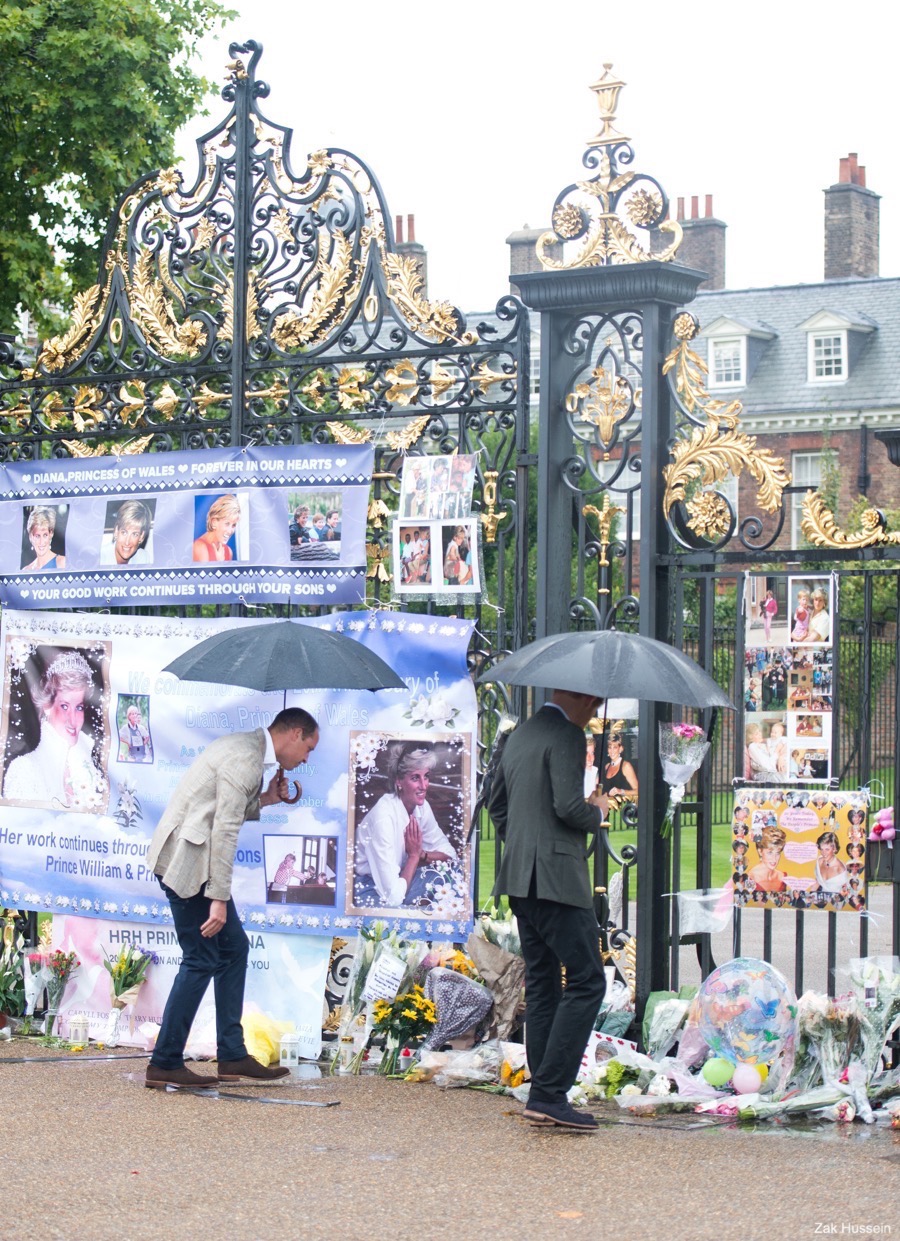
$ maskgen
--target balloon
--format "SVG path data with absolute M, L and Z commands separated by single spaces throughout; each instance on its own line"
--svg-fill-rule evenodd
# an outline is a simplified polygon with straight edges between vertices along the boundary
M 740 1063 L 735 1067 L 732 1077 L 732 1086 L 737 1094 L 749 1094 L 758 1091 L 762 1081 L 762 1077 L 756 1066 L 748 1063 Z
M 767 1064 L 763 1063 L 758 1063 L 753 1066 L 760 1075 L 760 1082 L 765 1082 L 769 1074 L 769 1069 Z
M 732 1079 L 732 1075 L 735 1069 L 735 1065 L 724 1058 L 714 1057 L 705 1062 L 701 1070 L 702 1075 L 709 1085 L 718 1088 L 725 1086 Z
M 714 970 L 701 986 L 696 1002 L 698 1029 L 714 1057 L 769 1070 L 777 1064 L 779 1080 L 791 1069 L 797 1034 L 797 1000 L 791 986 L 778 970 L 765 961 L 747 958 L 735 958 Z

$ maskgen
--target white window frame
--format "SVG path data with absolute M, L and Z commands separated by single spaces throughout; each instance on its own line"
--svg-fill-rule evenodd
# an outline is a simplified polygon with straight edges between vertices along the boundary
M 801 528 L 802 508 L 806 490 L 810 489 L 817 490 L 821 486 L 823 465 L 825 455 L 822 451 L 814 452 L 801 451 L 792 453 L 791 460 L 792 480 L 795 485 L 802 486 L 805 490 L 791 494 L 791 526 L 792 546 L 799 546 L 804 536 Z
M 808 332 L 808 382 L 817 384 L 844 383 L 848 376 L 848 349 L 847 330 L 839 328 L 821 328 Z M 831 374 L 817 374 L 817 345 L 826 340 L 838 342 L 839 356 L 839 370 Z
M 746 336 L 730 336 L 726 337 L 710 337 L 708 341 L 708 381 L 710 389 L 742 388 L 746 386 Z M 716 350 L 724 346 L 737 347 L 738 360 L 737 365 L 738 375 L 736 379 L 725 380 L 719 379 L 717 375 Z

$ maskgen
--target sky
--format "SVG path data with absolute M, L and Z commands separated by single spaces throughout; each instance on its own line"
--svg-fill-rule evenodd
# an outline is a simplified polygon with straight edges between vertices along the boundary
M 369 166 L 382 186 L 391 216 L 415 214 L 416 239 L 428 250 L 429 296 L 469 311 L 486 311 L 508 292 L 508 235 L 524 226 L 546 227 L 558 192 L 583 175 L 581 156 L 598 126 L 597 100 L 589 88 L 608 62 L 623 82 L 616 128 L 631 138 L 635 169 L 656 176 L 671 200 L 713 194 L 714 214 L 727 224 L 726 283 L 731 289 L 822 280 L 824 188 L 838 181 L 840 157 L 857 151 L 870 189 L 881 195 L 881 276 L 900 276 L 900 174 L 894 117 L 895 46 L 886 29 L 884 4 L 757 0 L 753 5 L 696 0 L 688 6 L 653 0 L 638 4 L 577 0 L 537 7 L 505 0 L 462 0 L 441 4 L 344 0 L 338 5 L 310 5 L 291 0 L 230 0 L 239 13 L 219 37 L 205 40 L 198 66 L 211 81 L 223 84 L 228 42 L 253 38 L 265 48 L 257 73 L 272 87 L 261 108 L 270 119 L 294 129 L 292 166 L 302 167 L 304 154 L 327 145 L 347 148 Z M 213 97 L 208 118 L 195 120 L 179 137 L 183 168 L 193 173 L 193 140 L 224 113 L 225 103 Z

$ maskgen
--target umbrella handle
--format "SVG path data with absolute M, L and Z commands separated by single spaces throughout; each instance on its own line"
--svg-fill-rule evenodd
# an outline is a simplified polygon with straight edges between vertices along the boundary
M 302 795 L 302 789 L 299 785 L 295 784 L 293 794 L 283 799 L 284 804 L 294 804 L 299 800 Z M 279 766 L 277 776 L 279 781 L 284 778 L 285 774 L 283 766 Z

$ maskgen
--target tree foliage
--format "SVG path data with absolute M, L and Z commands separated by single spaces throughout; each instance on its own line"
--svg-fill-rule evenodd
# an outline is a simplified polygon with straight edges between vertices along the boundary
M 66 303 L 72 290 L 96 282 L 100 243 L 118 197 L 138 176 L 173 162 L 175 131 L 196 112 L 211 87 L 191 70 L 191 58 L 201 37 L 232 14 L 215 0 L 5 0 L 0 7 L 0 45 L 4 50 L 0 87 L 0 329 L 11 330 L 18 307 L 29 310 L 44 334 L 61 326 L 49 305 Z

